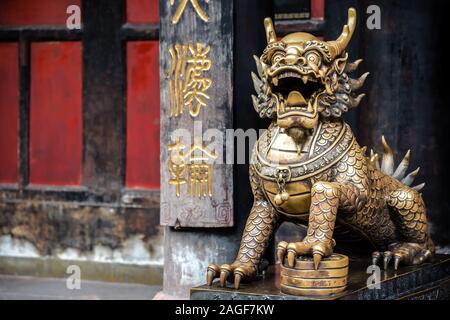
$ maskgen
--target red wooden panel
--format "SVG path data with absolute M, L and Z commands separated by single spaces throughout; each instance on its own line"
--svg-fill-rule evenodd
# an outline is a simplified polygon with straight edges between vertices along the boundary
M 35 184 L 58 185 L 79 185 L 81 180 L 82 140 L 82 73 L 81 42 L 43 42 L 31 44 L 31 77 L 30 100 L 30 183 Z
M 146 188 L 155 189 L 159 188 L 159 164 L 160 164 L 159 153 L 159 53 L 157 41 L 135 41 L 137 42 L 127 42 L 127 131 L 126 186 L 132 188 Z
M 73 5 L 81 6 L 81 0 L 4 0 L 0 0 L 0 25 L 16 26 L 23 25 L 65 25 L 66 21 L 69 16 L 66 12 L 68 6 Z
M 130 23 L 159 23 L 159 0 L 127 0 L 127 21 Z
M 18 183 L 18 118 L 19 102 L 18 47 L 16 43 L 0 43 L 0 73 L 1 77 L 0 86 L 0 183 Z
M 316 19 L 323 19 L 325 14 L 325 10 L 324 8 L 325 4 L 325 0 L 311 0 L 311 18 Z

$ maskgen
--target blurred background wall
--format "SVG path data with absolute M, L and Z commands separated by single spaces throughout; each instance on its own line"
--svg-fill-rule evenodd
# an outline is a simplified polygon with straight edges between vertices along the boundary
M 0 154 L 0 272 L 30 273 L 64 276 L 66 264 L 73 262 L 83 263 L 86 277 L 119 281 L 132 281 L 148 283 L 161 283 L 163 259 L 162 231 L 159 225 L 159 152 L 159 87 L 158 0 L 109 1 L 105 0 L 13 0 L 0 1 Z M 73 23 L 77 10 L 81 15 L 81 28 L 70 30 L 66 22 Z

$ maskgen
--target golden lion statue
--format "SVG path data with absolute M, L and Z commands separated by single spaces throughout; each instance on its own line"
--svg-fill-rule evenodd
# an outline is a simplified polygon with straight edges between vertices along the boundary
M 382 136 L 383 153 L 380 166 L 377 154 L 373 152 L 366 157 L 366 148 L 359 146 L 349 126 L 341 118 L 342 114 L 358 106 L 364 94 L 356 95 L 355 91 L 361 88 L 368 74 L 364 74 L 358 79 L 352 79 L 348 75 L 356 70 L 361 60 L 349 64 L 346 49 L 355 29 L 356 13 L 352 7 L 348 13 L 348 21 L 338 39 L 334 41 L 323 41 L 310 34 L 299 32 L 287 35 L 278 41 L 271 19 L 267 17 L 264 22 L 268 44 L 260 58 L 255 57 L 258 73 L 252 75 L 257 95 L 252 96 L 254 107 L 260 116 L 273 119 L 271 125 L 255 144 L 249 174 L 254 200 L 243 234 L 237 258 L 233 263 L 220 265 L 212 264 L 207 269 L 207 282 L 210 286 L 214 278 L 218 277 L 222 286 L 228 281 L 234 282 L 235 288 L 239 288 L 241 281 L 248 281 L 255 277 L 259 270 L 263 254 L 271 237 L 281 222 L 288 221 L 309 226 L 305 238 L 301 241 L 290 243 L 283 241 L 277 245 L 277 256 L 280 261 L 286 260 L 288 266 L 293 267 L 298 256 L 309 255 L 313 257 L 314 265 L 317 270 L 322 258 L 331 256 L 336 243 L 350 239 L 355 242 L 366 238 L 373 247 L 372 262 L 376 264 L 383 259 L 385 270 L 392 259 L 396 270 L 400 264 L 418 264 L 430 258 L 434 252 L 434 246 L 429 234 L 425 204 L 419 191 L 425 184 L 410 187 L 419 169 L 406 175 L 410 157 L 409 151 L 395 170 L 392 150 Z

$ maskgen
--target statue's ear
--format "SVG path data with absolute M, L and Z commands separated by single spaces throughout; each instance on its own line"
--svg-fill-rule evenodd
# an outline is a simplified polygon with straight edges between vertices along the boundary
M 345 53 L 345 56 L 340 58 L 337 58 L 334 62 L 334 66 L 336 71 L 340 76 L 344 71 L 345 67 L 347 63 L 348 55 L 348 53 Z

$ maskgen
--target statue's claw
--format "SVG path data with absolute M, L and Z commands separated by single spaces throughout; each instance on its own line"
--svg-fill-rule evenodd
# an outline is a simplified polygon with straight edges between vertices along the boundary
M 394 257 L 394 270 L 397 270 L 400 262 L 402 260 L 402 256 L 401 255 L 397 255 L 397 253 Z
M 319 265 L 321 260 L 322 260 L 322 254 L 318 252 L 314 252 L 316 253 L 313 253 L 313 257 L 314 265 L 315 270 L 318 270 Z
M 388 251 L 385 251 L 383 257 L 384 257 L 383 262 L 384 271 L 385 270 L 387 270 L 389 263 L 391 260 L 393 255 L 392 252 Z
M 399 266 L 403 264 L 406 265 L 412 265 L 419 264 L 427 260 L 432 256 L 432 252 L 426 248 L 424 244 L 410 243 L 396 243 L 389 246 L 389 250 L 382 253 L 377 251 L 372 253 L 372 264 L 377 265 L 383 255 L 383 264 L 384 270 L 387 270 L 390 262 L 393 257 L 394 261 L 394 270 L 398 270 Z
M 285 256 L 288 244 L 286 241 L 281 241 L 278 245 L 276 255 L 277 253 L 277 262 L 281 264 L 283 263 L 284 256 Z
M 223 287 L 225 287 L 227 278 L 229 277 L 232 270 L 231 266 L 227 264 L 223 264 L 220 269 L 220 285 Z
M 427 249 L 423 254 L 423 256 L 419 257 L 419 263 L 421 263 L 425 261 L 426 261 L 431 258 L 433 254 L 432 254 L 431 250 Z
M 218 277 L 220 270 L 219 266 L 215 264 L 210 264 L 207 269 L 207 285 L 210 286 L 212 285 L 213 280 L 217 277 Z
M 313 241 L 309 240 L 305 240 L 300 242 L 290 243 L 283 241 L 278 244 L 277 251 L 277 257 L 280 262 L 283 262 L 286 255 L 287 259 L 287 266 L 291 268 L 295 267 L 295 259 L 299 256 L 304 255 L 308 255 L 313 257 L 314 264 L 314 268 L 317 270 L 323 257 L 329 257 L 333 252 L 333 248 L 335 244 L 334 240 L 327 242 Z
M 242 277 L 240 274 L 235 274 L 235 276 L 234 285 L 235 289 L 239 289 L 240 285 L 240 284 Z
M 226 287 L 227 281 L 234 282 L 235 289 L 238 289 L 242 281 L 252 280 L 256 274 L 256 268 L 251 265 L 241 264 L 235 262 L 232 264 L 223 264 L 219 267 L 218 265 L 214 264 L 209 265 L 207 269 L 207 285 L 211 286 L 215 278 L 219 278 L 219 282 L 222 287 Z
M 226 283 L 226 281 L 227 277 L 228 279 L 229 273 L 230 272 L 222 270 L 224 271 L 221 271 L 220 276 L 220 283 L 221 287 L 225 287 Z
M 296 254 L 295 250 L 289 249 L 288 248 L 287 258 L 288 266 L 292 268 L 293 266 L 294 268 L 295 262 Z
M 239 267 L 234 270 L 234 277 L 235 275 L 234 281 L 234 285 L 235 289 L 239 289 L 242 278 L 245 276 L 246 272 L 245 268 Z
M 382 254 L 380 252 L 376 251 L 374 253 L 373 251 L 372 258 L 372 265 L 377 265 L 378 263 L 378 262 L 382 256 Z
M 295 260 L 297 256 L 302 255 L 310 254 L 311 252 L 311 244 L 308 244 L 304 242 L 295 242 L 293 243 L 289 243 L 287 246 L 287 263 L 289 267 L 293 268 L 295 265 Z
M 327 243 L 321 242 L 317 244 L 316 244 L 312 247 L 312 251 L 314 263 L 314 266 L 315 270 L 318 270 L 321 259 L 322 260 L 323 256 L 328 256 L 332 254 L 335 243 L 334 238 L 331 243 Z

